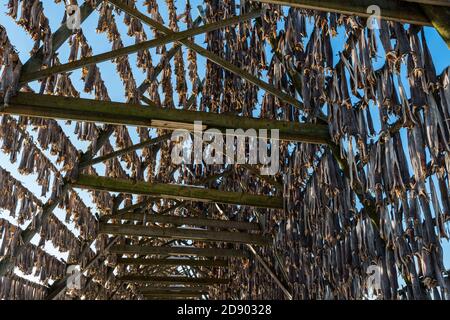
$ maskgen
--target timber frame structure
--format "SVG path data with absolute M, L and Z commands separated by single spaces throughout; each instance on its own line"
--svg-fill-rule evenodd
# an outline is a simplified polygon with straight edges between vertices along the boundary
M 8 0 L 7 13 L 35 42 L 27 62 L 22 61 L 6 28 L 0 24 L 0 141 L 3 159 L 11 161 L 0 165 L 0 299 L 362 299 L 375 296 L 384 299 L 450 299 L 450 282 L 441 242 L 449 240 L 450 200 L 450 68 L 436 70 L 425 31 L 433 27 L 450 48 L 450 0 L 269 0 L 237 1 L 78 0 L 54 1 L 64 20 L 56 31 L 51 29 L 43 0 Z M 277 130 L 279 137 L 267 144 L 267 152 L 279 152 L 278 173 L 262 175 L 262 164 L 208 163 L 174 163 L 170 157 L 178 141 L 171 139 L 173 130 L 182 129 L 193 134 L 195 121 L 201 121 L 202 130 Z M 106 76 L 112 65 L 124 87 L 125 101 L 111 101 L 115 93 Z M 100 54 L 88 43 L 94 18 L 98 19 L 96 32 L 112 50 Z M 80 27 L 70 31 L 65 5 L 79 5 Z M 370 287 L 368 269 L 380 272 L 379 287 Z M 371 27 L 373 4 L 381 10 L 376 29 Z M 232 147 L 250 157 L 250 141 L 241 149 Z M 67 256 L 63 259 L 52 254 L 48 244 Z M 73 265 L 79 269 L 79 278 L 72 278 Z

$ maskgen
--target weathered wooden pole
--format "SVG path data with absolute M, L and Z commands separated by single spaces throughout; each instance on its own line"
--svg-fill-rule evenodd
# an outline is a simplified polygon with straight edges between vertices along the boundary
M 201 248 L 184 246 L 172 247 L 146 246 L 136 245 L 114 245 L 109 251 L 110 253 L 117 254 L 127 254 L 150 255 L 178 256 L 186 256 L 209 257 L 247 257 L 246 253 L 240 250 L 233 249 L 213 248 Z
M 137 221 L 141 222 L 145 220 L 146 222 L 166 224 L 181 225 L 187 225 L 201 227 L 208 227 L 224 229 L 251 230 L 259 231 L 260 227 L 258 223 L 250 222 L 234 221 L 202 218 L 192 217 L 188 217 L 168 215 L 154 214 L 132 213 L 125 213 L 120 216 L 120 219 L 127 220 Z M 108 218 L 108 215 L 104 215 L 105 219 Z
M 179 42 L 215 63 L 225 69 L 241 77 L 251 83 L 272 94 L 281 100 L 290 104 L 300 109 L 303 109 L 303 104 L 294 97 L 278 89 L 274 86 L 237 67 L 226 60 L 196 44 L 192 41 L 187 39 L 181 39 Z M 111 3 L 130 15 L 140 20 L 144 23 L 156 29 L 160 32 L 167 35 L 169 34 L 173 34 L 174 32 L 157 21 L 152 19 L 119 0 L 107 0 Z
M 72 186 L 84 189 L 127 193 L 134 194 L 156 196 L 161 196 L 162 198 L 181 199 L 204 202 L 210 202 L 268 208 L 283 209 L 283 201 L 282 197 L 258 195 L 254 195 L 242 192 L 228 192 L 219 190 L 171 184 L 153 184 L 143 181 L 137 181 L 126 179 L 113 178 L 90 175 L 79 175 L 76 181 L 72 182 Z
M 101 223 L 99 226 L 99 234 L 106 234 L 127 236 L 137 236 L 163 238 L 178 239 L 184 239 L 202 241 L 222 242 L 239 243 L 266 245 L 270 243 L 270 239 L 261 235 L 243 232 L 213 231 L 193 229 L 177 228 L 169 228 L 153 227 L 138 225 L 116 224 L 107 224 Z
M 244 130 L 253 129 L 257 131 L 261 129 L 278 130 L 279 139 L 320 144 L 328 144 L 330 140 L 328 126 L 323 124 L 316 124 L 236 116 L 228 114 L 216 114 L 208 112 L 161 108 L 154 104 L 147 106 L 115 102 L 101 101 L 91 99 L 73 98 L 45 95 L 39 95 L 31 93 L 20 93 L 12 98 L 9 106 L 3 108 L 0 112 L 6 114 L 59 119 L 75 120 L 93 122 L 100 122 L 121 125 L 141 126 L 146 127 L 159 126 L 169 123 L 172 125 L 169 129 L 184 128 L 182 129 L 194 130 L 194 121 L 201 121 L 204 127 L 218 129 L 223 131 L 227 129 L 240 129 Z M 163 127 L 168 130 L 167 124 Z
M 130 265 L 156 266 L 186 266 L 209 267 L 224 267 L 228 266 L 228 260 L 223 260 L 198 259 L 184 258 L 185 259 L 177 258 L 158 259 L 142 258 L 123 258 L 119 257 L 117 260 L 117 264 Z
M 217 278 L 197 278 L 177 276 L 170 276 L 166 277 L 160 276 L 150 276 L 130 274 L 116 277 L 117 281 L 140 283 L 153 283 L 182 284 L 189 285 L 187 284 L 198 285 L 208 285 L 227 284 L 231 281 L 229 279 Z
M 142 50 L 153 48 L 167 44 L 171 42 L 177 41 L 211 31 L 257 17 L 261 15 L 261 10 L 256 10 L 239 16 L 236 16 L 198 27 L 179 32 L 173 32 L 162 37 L 142 42 L 129 46 L 110 51 L 100 54 L 91 56 L 78 60 L 54 66 L 40 70 L 28 73 L 22 72 L 20 79 L 21 84 L 47 77 L 55 74 L 72 71 L 82 67 L 107 61 L 126 55 L 132 54 Z

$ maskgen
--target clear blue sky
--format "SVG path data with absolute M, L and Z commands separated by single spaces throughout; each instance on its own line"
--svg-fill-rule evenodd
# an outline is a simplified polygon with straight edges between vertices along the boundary
M 13 22 L 11 18 L 5 15 L 6 7 L 1 6 L 0 11 L 0 24 L 6 28 L 11 41 L 19 51 L 22 62 L 27 60 L 33 44 L 28 35 Z M 433 28 L 426 28 L 427 40 L 439 75 L 450 63 L 450 52 L 444 42 Z M 115 66 L 108 61 L 99 65 L 101 70 L 102 76 L 106 83 L 111 100 L 124 101 L 124 91 L 122 83 L 115 70 Z M 93 48 L 95 53 L 109 51 L 111 47 L 104 34 L 97 34 L 95 30 L 97 25 L 98 14 L 92 14 L 82 27 L 89 43 Z M 0 165 L 9 171 L 27 187 L 38 195 L 40 194 L 39 188 L 35 182 L 35 176 L 20 176 L 17 172 L 17 164 L 10 164 L 9 159 L 0 153 Z M 58 28 L 62 18 L 64 9 L 62 4 L 56 4 L 52 1 L 43 1 L 46 15 L 50 18 L 51 28 L 53 32 Z M 123 39 L 124 46 L 134 44 L 134 39 L 126 36 L 126 28 L 122 21 L 122 17 L 116 17 Z M 88 144 L 78 141 L 73 135 L 73 126 L 67 126 L 60 122 L 64 128 L 67 135 L 73 137 L 72 142 L 80 149 L 85 150 Z M 336 54 L 341 50 L 345 39 L 342 29 L 338 36 L 331 41 Z M 146 77 L 135 67 L 135 55 L 131 55 L 130 62 L 134 68 L 133 72 L 138 86 Z M 71 77 L 75 85 L 82 91 L 83 86 L 80 80 L 80 71 L 75 71 Z M 160 11 L 167 26 L 168 23 L 165 1 L 158 0 Z M 59 58 L 63 62 L 67 60 L 69 47 L 67 43 L 59 51 Z M 205 61 L 202 57 L 198 56 L 199 77 L 203 78 L 205 71 Z M 446 267 L 450 269 L 450 261 L 449 257 L 450 247 L 445 240 L 443 244 L 446 249 Z M 79 191 L 88 206 L 94 207 L 87 192 Z M 191 1 L 193 19 L 198 15 L 196 7 L 201 1 Z M 65 254 L 60 254 L 52 247 L 51 243 L 46 243 L 48 251 L 60 257 L 65 257 Z M 179 13 L 184 11 L 185 1 L 175 1 Z M 151 51 L 155 66 L 159 59 L 154 50 Z M 56 209 L 55 213 L 64 221 L 65 213 Z M 203 44 L 204 36 L 196 36 L 196 43 Z M 137 141 L 137 136 L 134 129 L 130 128 L 133 140 Z M 153 36 L 151 31 L 145 26 L 148 39 Z M 0 216 L 13 221 L 6 213 L 0 213 Z M 180 30 L 184 29 L 185 25 L 180 22 Z M 146 12 L 143 6 L 139 5 L 141 11 Z M 91 97 L 83 92 L 82 97 Z M 407 88 L 407 80 L 402 82 Z M 79 233 L 70 226 L 76 235 Z M 47 153 L 52 160 L 56 159 Z M 380 58 L 380 66 L 384 59 Z M 312 26 L 307 26 L 309 32 Z M 337 63 L 338 56 L 334 56 Z M 186 54 L 186 48 L 182 49 Z M 42 198 L 43 202 L 48 199 Z M 101 166 L 97 168 L 102 171 Z M 143 1 L 138 1 L 140 5 Z M 2 4 L 6 5 L 4 0 Z

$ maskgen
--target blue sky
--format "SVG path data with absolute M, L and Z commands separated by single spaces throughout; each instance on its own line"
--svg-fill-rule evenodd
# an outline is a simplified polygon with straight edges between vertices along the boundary
M 22 63 L 28 60 L 33 43 L 25 32 L 13 22 L 11 18 L 5 15 L 6 7 L 0 6 L 0 24 L 6 28 L 10 39 L 19 52 Z M 428 42 L 438 74 L 442 72 L 450 63 L 450 52 L 445 43 L 433 28 L 425 28 Z M 82 25 L 85 35 L 95 54 L 111 50 L 111 45 L 106 38 L 106 34 L 97 34 L 95 30 L 97 25 L 98 13 L 93 13 Z M 105 81 L 111 99 L 115 101 L 125 101 L 123 86 L 114 66 L 110 61 L 99 64 L 102 76 Z M 36 176 L 20 176 L 17 172 L 17 164 L 10 164 L 8 157 L 0 153 L 0 165 L 9 171 L 29 189 L 39 196 L 40 188 L 35 181 Z M 44 1 L 45 12 L 50 21 L 52 32 L 56 31 L 62 18 L 64 9 L 62 4 L 56 4 L 52 1 Z M 76 147 L 82 150 L 86 150 L 87 144 L 83 142 L 79 142 L 73 134 L 74 125 L 68 126 L 61 122 L 59 122 Z M 122 22 L 122 16 L 115 16 L 125 46 L 134 44 L 134 39 L 126 35 L 126 27 Z M 344 32 L 340 31 L 338 36 L 332 39 L 332 44 L 335 54 L 335 64 L 339 58 L 337 54 L 346 39 Z M 135 55 L 131 55 L 130 59 L 137 86 L 146 78 L 135 66 Z M 77 88 L 83 88 L 80 71 L 74 71 L 71 78 Z M 69 47 L 67 43 L 58 51 L 61 62 L 65 62 L 69 54 Z M 197 54 L 200 80 L 204 77 L 205 69 L 205 60 Z M 158 2 L 163 19 L 166 25 L 168 24 L 166 5 L 164 1 L 159 0 Z M 59 257 L 66 257 L 66 253 L 60 253 L 48 242 L 46 246 L 47 251 Z M 83 191 L 78 191 L 80 195 L 88 206 L 95 207 L 92 203 L 89 194 Z M 445 240 L 443 244 L 446 249 L 446 267 L 450 269 L 450 247 Z M 193 20 L 198 16 L 196 7 L 201 1 L 191 1 Z M 175 1 L 179 13 L 184 11 L 185 1 Z M 154 65 L 158 63 L 159 57 L 153 48 L 151 52 Z M 134 141 L 138 140 L 135 129 L 130 127 L 129 131 Z M 60 210 L 55 210 L 56 214 L 63 222 L 65 213 Z M 204 41 L 204 35 L 195 37 L 196 42 L 201 45 Z M 149 28 L 145 26 L 148 39 L 152 38 L 153 34 Z M 0 216 L 14 222 L 4 211 Z M 408 93 L 407 82 L 403 75 L 403 83 Z M 146 12 L 145 8 L 139 4 L 138 8 L 141 12 Z M 82 92 L 81 97 L 93 98 L 91 96 Z M 69 225 L 70 229 L 78 236 L 78 231 Z M 380 58 L 379 63 L 378 68 L 384 62 L 384 58 Z M 49 157 L 55 163 L 55 158 L 46 152 Z M 179 24 L 181 30 L 185 29 L 185 24 Z M 312 29 L 312 25 L 308 25 L 308 33 Z M 101 164 L 97 171 L 102 172 Z M 183 51 L 185 55 L 187 50 L 183 46 Z M 260 98 L 264 94 L 261 89 Z M 270 51 L 266 55 L 270 58 Z M 48 199 L 41 198 L 42 202 Z M 385 55 L 380 51 L 380 56 Z M 35 133 L 30 131 L 33 136 Z M 113 140 L 111 145 L 115 144 Z

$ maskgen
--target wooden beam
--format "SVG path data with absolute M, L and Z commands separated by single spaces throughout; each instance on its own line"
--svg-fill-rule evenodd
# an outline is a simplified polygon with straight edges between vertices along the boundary
M 247 257 L 246 253 L 240 250 L 233 249 L 213 248 L 200 248 L 183 246 L 173 247 L 146 246 L 140 245 L 115 245 L 117 246 L 112 246 L 109 252 L 115 254 L 127 254 L 150 255 L 180 256 L 191 256 L 214 257 Z
M 381 11 L 381 18 L 388 20 L 419 25 L 431 26 L 431 22 L 427 16 L 422 11 L 418 4 L 402 2 L 397 0 L 348 0 L 344 1 L 340 0 L 257 0 L 255 1 L 266 3 L 281 5 L 314 10 L 340 13 L 350 15 L 355 15 L 363 17 L 368 17 L 372 14 L 367 12 L 367 8 L 372 5 L 376 5 L 380 7 Z
M 217 55 L 209 51 L 187 39 L 184 39 L 179 41 L 179 42 L 215 63 L 225 69 L 241 77 L 251 83 L 259 87 L 272 94 L 281 100 L 290 104 L 300 109 L 303 109 L 303 104 L 293 97 L 288 94 L 283 92 L 272 85 L 263 81 L 249 73 L 239 68 Z M 173 34 L 174 32 L 160 23 L 143 14 L 137 10 L 124 3 L 120 0 L 107 0 L 125 12 L 153 28 L 166 35 Z
M 422 9 L 429 18 L 433 26 L 439 33 L 446 43 L 450 50 L 450 7 L 435 6 L 427 5 L 420 5 Z
M 131 265 L 154 266 L 186 266 L 209 267 L 227 267 L 229 261 L 225 260 L 195 259 L 185 258 L 183 259 L 179 258 L 161 259 L 139 258 L 126 258 L 119 257 L 117 260 L 117 264 L 122 265 Z
M 116 277 L 118 281 L 126 282 L 141 283 L 154 283 L 181 284 L 191 284 L 195 285 L 199 284 L 204 285 L 208 285 L 227 284 L 231 281 L 229 279 L 219 278 L 197 278 L 177 276 L 170 276 L 166 277 L 162 276 L 150 276 L 130 274 Z
M 185 199 L 193 201 L 209 202 L 267 208 L 283 209 L 283 199 L 280 197 L 254 195 L 242 192 L 228 192 L 219 190 L 171 184 L 153 184 L 143 181 L 137 181 L 126 179 L 113 178 L 90 175 L 84 175 L 80 174 L 77 180 L 72 182 L 72 186 L 78 188 L 103 191 L 118 192 L 153 196 L 157 195 L 163 198 L 176 199 Z
M 154 214 L 132 213 L 127 213 L 121 215 L 120 219 L 127 220 L 138 221 L 142 222 L 145 219 L 146 222 L 167 224 L 182 225 L 186 225 L 202 227 L 208 227 L 224 229 L 251 230 L 255 230 L 256 231 L 260 230 L 259 224 L 251 222 L 234 221 L 202 218 L 192 217 L 188 217 L 168 215 Z M 104 216 L 105 218 L 110 216 Z
M 146 298 L 171 298 L 169 299 L 176 298 L 200 298 L 203 296 L 208 294 L 208 292 L 202 292 L 196 291 L 188 292 L 190 291 L 184 292 L 174 292 L 168 291 L 166 292 L 150 292 L 140 293 Z
M 135 53 L 141 50 L 153 48 L 167 44 L 176 41 L 189 38 L 203 33 L 208 32 L 258 17 L 261 15 L 262 10 L 256 10 L 239 16 L 234 16 L 230 18 L 220 20 L 216 22 L 179 32 L 172 32 L 158 38 L 142 42 L 129 46 L 106 52 L 101 54 L 95 55 L 78 60 L 63 64 L 57 65 L 37 71 L 28 73 L 22 72 L 19 82 L 21 83 L 25 83 L 47 77 L 51 75 L 70 71 L 90 65 L 108 61 L 123 56 Z
M 163 293 L 167 292 L 168 293 L 184 293 L 189 292 L 202 293 L 207 294 L 208 292 L 208 287 L 206 286 L 192 286 L 188 287 L 184 286 L 143 286 L 136 288 L 138 292 L 143 294 L 150 293 Z
M 184 239 L 202 241 L 211 241 L 237 243 L 244 243 L 262 245 L 267 245 L 270 243 L 270 239 L 261 235 L 251 234 L 244 232 L 213 231 L 178 228 L 169 228 L 153 227 L 138 225 L 116 224 L 108 224 L 100 223 L 98 232 L 101 234 L 106 234 L 128 236 L 134 236 L 151 237 L 177 239 Z
M 26 93 L 21 92 L 11 99 L 10 105 L 4 108 L 0 112 L 6 114 L 56 119 L 73 120 L 92 122 L 100 122 L 121 125 L 127 125 L 147 127 L 151 126 L 152 120 L 177 122 L 185 126 L 189 123 L 192 128 L 195 121 L 200 121 L 208 128 L 215 128 L 223 131 L 227 129 L 258 130 L 263 129 L 272 130 L 278 130 L 280 139 L 319 144 L 327 144 L 331 141 L 327 125 L 265 119 L 235 116 L 228 114 L 218 114 L 207 112 L 160 108 L 154 104 L 147 106 L 115 102 L 101 101 L 90 99 L 74 98 Z

